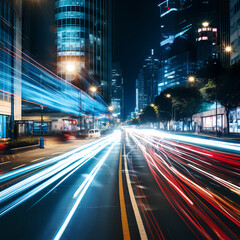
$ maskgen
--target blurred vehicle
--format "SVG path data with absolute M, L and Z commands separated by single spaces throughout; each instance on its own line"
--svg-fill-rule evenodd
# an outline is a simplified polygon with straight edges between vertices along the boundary
M 88 132 L 88 138 L 100 138 L 100 131 L 97 129 L 90 129 Z
M 0 142 L 0 154 L 4 154 L 7 149 L 7 144 L 5 143 Z
M 73 136 L 71 131 L 65 131 L 61 132 L 61 134 L 59 140 L 62 141 L 66 141 L 75 140 L 76 138 L 74 135 Z

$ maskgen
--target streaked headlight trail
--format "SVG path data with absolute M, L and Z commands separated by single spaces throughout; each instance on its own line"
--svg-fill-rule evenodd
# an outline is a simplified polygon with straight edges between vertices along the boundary
M 1 179 L 9 179 L 9 175 L 11 174 L 11 177 L 18 176 L 20 174 L 24 174 L 28 171 L 40 168 L 38 172 L 35 173 L 31 176 L 1 191 L 0 196 L 0 216 L 4 215 L 27 200 L 48 187 L 53 184 L 56 184 L 49 192 L 42 197 L 44 197 L 69 177 L 81 167 L 89 161 L 95 156 L 99 153 L 106 148 L 110 148 L 107 152 L 97 164 L 93 169 L 85 180 L 76 192 L 74 196 L 78 198 L 78 202 L 80 195 L 82 200 L 82 198 L 99 170 L 106 159 L 110 153 L 113 147 L 120 141 L 121 137 L 121 131 L 117 131 L 112 134 L 102 139 L 89 144 L 85 146 L 53 159 L 48 160 L 42 163 L 37 164 L 24 169 L 13 172 L 9 174 L 8 173 L 1 176 Z M 44 166 L 44 169 L 41 168 Z

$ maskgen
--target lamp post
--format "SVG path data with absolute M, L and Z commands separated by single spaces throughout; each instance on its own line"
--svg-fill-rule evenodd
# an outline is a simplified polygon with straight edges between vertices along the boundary
M 43 135 L 43 106 L 42 105 L 40 106 L 41 110 L 41 128 L 40 129 L 41 133 L 40 133 L 42 137 Z
M 173 128 L 174 130 L 175 120 L 175 109 L 172 103 L 172 111 L 171 118 L 173 121 Z M 168 98 L 171 99 L 171 104 L 172 102 L 172 95 L 168 93 L 169 94 L 164 95 Z
M 111 116 L 113 116 L 112 113 L 114 111 L 114 107 L 112 106 L 110 106 L 109 105 L 108 110 L 111 114 Z M 109 121 L 109 126 L 110 124 L 110 119 Z M 113 121 L 114 123 L 114 119 L 113 117 Z
M 218 80 L 216 76 L 215 78 L 215 85 L 216 83 L 215 90 L 215 99 L 216 115 L 216 137 L 218 137 L 219 136 L 218 131 Z M 233 50 L 232 46 L 227 46 L 222 50 L 225 51 L 225 52 L 230 54 L 234 51 Z
M 95 86 L 91 86 L 89 89 L 92 94 L 92 98 L 94 98 L 94 95 L 97 91 L 97 87 Z M 93 107 L 93 114 L 92 112 L 93 116 L 93 129 L 95 129 L 95 123 L 94 108 L 94 104 Z
M 72 75 L 75 74 L 80 76 L 80 72 L 79 74 L 76 69 L 76 64 L 75 66 L 74 62 L 68 62 L 66 66 L 66 71 L 67 73 Z M 80 88 L 79 97 L 79 127 L 81 132 L 82 126 L 82 117 L 80 113 L 81 113 L 82 109 L 82 92 Z

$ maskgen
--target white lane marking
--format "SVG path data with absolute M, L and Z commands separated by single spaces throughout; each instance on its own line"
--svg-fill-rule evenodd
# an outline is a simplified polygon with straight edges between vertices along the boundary
M 50 155 L 55 155 L 63 153 L 61 152 L 55 152 L 57 153 L 53 153 Z
M 127 165 L 126 155 L 125 148 L 125 144 L 124 147 L 124 161 L 126 177 L 128 189 L 132 206 L 133 208 L 134 213 L 137 223 L 139 231 L 140 236 L 142 240 L 148 239 L 143 223 L 138 207 L 136 201 L 131 184 L 130 177 L 129 178 L 129 173 Z
M 45 158 L 46 157 L 42 157 L 31 161 L 32 162 L 36 162 L 41 160 Z
M 6 162 L 0 163 L 0 165 L 3 165 L 11 162 L 12 161 L 8 161 Z
M 13 170 L 17 169 L 26 165 L 27 164 L 22 164 L 22 165 L 12 168 Z

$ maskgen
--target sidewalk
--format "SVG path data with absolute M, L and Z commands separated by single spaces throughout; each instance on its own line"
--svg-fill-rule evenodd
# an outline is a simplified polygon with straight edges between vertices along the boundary
M 94 141 L 97 139 L 78 139 L 67 142 L 61 142 L 55 137 L 45 137 L 45 148 L 43 149 L 38 148 L 36 149 L 30 150 L 15 154 L 9 154 L 0 156 L 0 174 L 20 168 L 29 165 L 52 158 L 58 155 L 60 155 L 79 147 L 92 141 Z
M 168 133 L 181 134 L 197 137 L 202 137 L 210 139 L 218 140 L 222 141 L 226 141 L 226 140 L 231 142 L 235 142 L 239 143 L 240 141 L 240 135 L 239 137 L 237 136 L 224 136 L 224 135 L 220 137 L 216 137 L 216 135 L 212 134 L 201 133 L 191 132 L 171 132 L 171 131 Z

